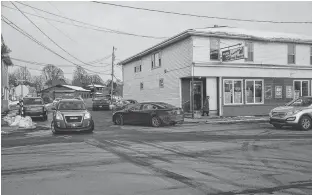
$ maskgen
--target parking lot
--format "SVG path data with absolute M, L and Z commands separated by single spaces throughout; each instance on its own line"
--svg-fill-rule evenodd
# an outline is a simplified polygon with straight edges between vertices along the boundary
M 22 194 L 111 194 L 238 194 L 312 194 L 312 131 L 296 131 L 290 128 L 285 128 L 277 130 L 267 123 L 233 124 L 186 124 L 156 128 L 145 126 L 133 126 L 129 125 L 119 126 L 113 125 L 111 119 L 112 111 L 90 111 L 95 121 L 95 128 L 93 133 L 66 133 L 54 136 L 49 128 L 51 120 L 51 113 L 47 122 L 35 121 L 41 128 L 29 131 L 23 131 L 2 135 L 2 193 L 10 195 Z

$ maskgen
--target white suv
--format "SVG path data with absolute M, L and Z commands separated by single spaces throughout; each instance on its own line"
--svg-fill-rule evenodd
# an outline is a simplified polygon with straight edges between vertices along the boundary
M 270 117 L 270 124 L 271 124 L 276 128 L 281 128 L 284 126 L 290 126 L 297 127 L 303 130 L 308 130 L 312 128 L 312 96 L 305 96 L 294 100 L 288 103 L 284 106 L 275 108 L 271 111 L 269 115 Z

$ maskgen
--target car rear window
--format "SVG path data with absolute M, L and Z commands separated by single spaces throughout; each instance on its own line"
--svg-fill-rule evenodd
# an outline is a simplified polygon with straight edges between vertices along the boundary
M 58 110 L 84 110 L 86 109 L 84 103 L 79 101 L 74 101 L 72 102 L 66 101 L 62 102 L 60 102 L 58 106 Z
M 30 99 L 25 98 L 24 100 L 23 98 L 23 104 L 26 105 L 42 105 L 43 104 L 42 99 L 38 98 L 28 98 Z

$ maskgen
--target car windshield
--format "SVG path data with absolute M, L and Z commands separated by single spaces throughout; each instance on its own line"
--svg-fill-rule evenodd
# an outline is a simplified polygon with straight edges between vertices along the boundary
M 167 109 L 175 108 L 175 106 L 165 103 L 159 102 L 161 103 L 155 103 L 156 105 L 162 108 Z
M 292 101 L 286 104 L 288 106 L 302 106 L 307 107 L 312 105 L 312 98 L 299 98 L 297 99 Z
M 58 106 L 58 110 L 85 110 L 85 106 L 83 102 L 78 101 L 74 101 L 68 102 L 70 101 L 66 101 L 64 102 L 60 102 Z
M 23 104 L 26 105 L 42 105 L 43 104 L 42 99 L 38 98 L 32 98 L 26 99 L 26 97 L 23 101 Z

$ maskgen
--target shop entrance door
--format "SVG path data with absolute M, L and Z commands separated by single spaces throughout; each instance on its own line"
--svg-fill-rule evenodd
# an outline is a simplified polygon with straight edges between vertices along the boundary
M 192 82 L 191 80 L 191 86 L 190 84 L 191 90 L 190 88 L 191 94 L 191 105 L 193 104 L 194 111 L 198 111 L 202 109 L 203 105 L 203 82 L 201 81 L 196 81 Z M 193 91 L 194 89 L 193 95 L 193 99 L 192 96 L 192 83 L 193 85 Z M 192 105 L 191 108 L 192 110 Z

